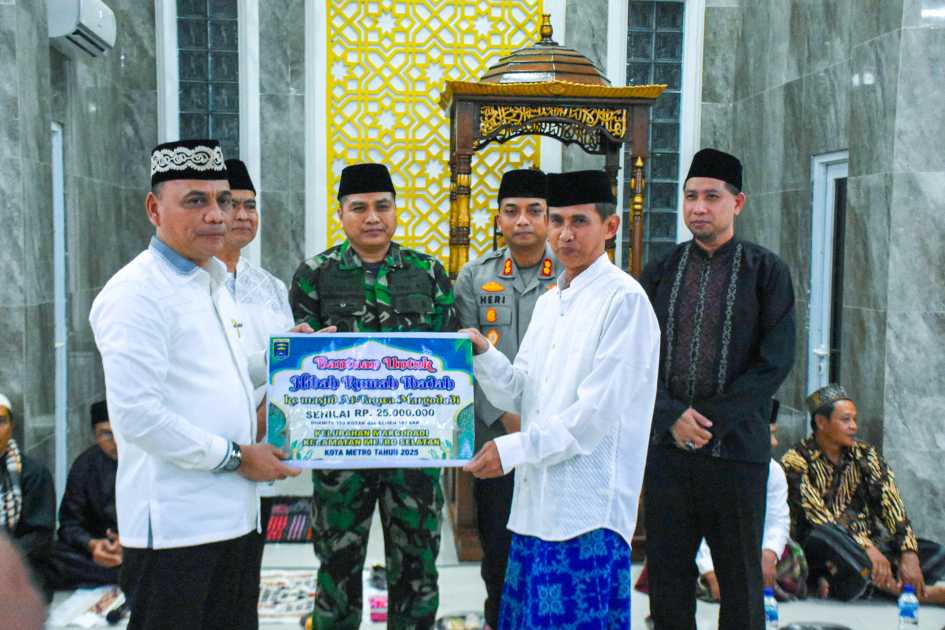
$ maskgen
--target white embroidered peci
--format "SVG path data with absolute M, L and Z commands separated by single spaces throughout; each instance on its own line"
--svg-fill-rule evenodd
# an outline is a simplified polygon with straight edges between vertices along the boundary
M 225 171 L 224 158 L 221 148 L 199 145 L 193 148 L 179 147 L 172 149 L 162 149 L 153 152 L 151 158 L 151 174 L 166 172 L 172 170 L 179 171 L 190 169 L 200 171 Z

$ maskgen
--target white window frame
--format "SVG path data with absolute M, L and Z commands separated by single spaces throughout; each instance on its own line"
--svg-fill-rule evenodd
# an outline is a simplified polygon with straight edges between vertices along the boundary
M 67 255 L 64 162 L 64 137 L 63 126 L 54 120 L 50 125 L 53 223 L 54 275 L 54 343 L 55 369 L 55 394 L 54 473 L 57 504 L 61 502 L 66 486 L 69 467 L 68 456 L 68 393 L 69 381 L 68 358 L 68 317 L 67 313 L 68 297 L 68 260 Z
M 830 343 L 832 316 L 833 262 L 835 231 L 835 180 L 848 177 L 849 151 L 840 151 L 813 156 L 811 162 L 812 200 L 811 251 L 811 264 L 809 294 L 809 320 L 807 391 L 813 391 L 828 383 L 830 366 Z
M 678 177 L 679 184 L 677 211 L 677 243 L 689 240 L 693 236 L 684 223 L 683 204 L 684 200 L 683 185 L 692 158 L 701 146 L 702 77 L 704 50 L 705 0 L 685 0 L 685 11 L 681 95 L 680 134 Z
M 259 192 L 262 188 L 261 169 L 259 51 L 259 0 L 238 0 L 239 57 L 240 131 L 240 154 Z M 163 143 L 180 139 L 179 116 L 179 71 L 177 29 L 177 0 L 155 0 L 156 59 L 158 103 L 158 140 Z M 261 256 L 261 243 L 263 227 L 263 211 L 261 199 L 257 199 L 257 211 L 259 215 L 259 227 L 256 238 L 243 251 L 243 255 L 251 262 L 259 264 Z

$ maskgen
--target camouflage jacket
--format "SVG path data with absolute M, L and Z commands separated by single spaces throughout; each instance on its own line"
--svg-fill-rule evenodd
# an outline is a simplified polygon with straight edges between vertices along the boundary
M 294 274 L 290 291 L 290 303 L 296 323 L 306 322 L 315 329 L 333 325 L 341 332 L 413 332 L 417 331 L 452 332 L 458 328 L 451 282 L 442 264 L 433 257 L 392 243 L 386 257 L 374 271 L 367 269 L 349 242 L 344 242 L 302 263 Z

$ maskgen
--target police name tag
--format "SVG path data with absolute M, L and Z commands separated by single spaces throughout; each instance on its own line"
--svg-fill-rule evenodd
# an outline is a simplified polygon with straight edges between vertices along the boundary
M 288 334 L 270 337 L 268 364 L 269 373 L 267 438 L 270 443 L 290 453 L 290 462 L 298 467 L 332 469 L 407 467 L 459 467 L 474 456 L 474 397 L 471 342 L 466 335 L 451 333 L 339 333 L 335 334 Z

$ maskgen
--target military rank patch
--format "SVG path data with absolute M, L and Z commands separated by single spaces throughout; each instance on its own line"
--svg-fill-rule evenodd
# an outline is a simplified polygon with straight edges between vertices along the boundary
M 502 272 L 502 276 L 507 277 L 512 276 L 513 272 L 513 264 L 511 258 L 506 258 L 504 262 Z
M 501 284 L 493 280 L 488 282 L 481 286 L 481 290 L 488 292 L 501 292 L 505 290 L 505 287 Z
M 488 323 L 495 323 L 497 319 L 497 312 L 495 308 L 488 308 L 486 312 L 485 318 Z
M 499 341 L 501 336 L 498 330 L 494 329 L 489 329 L 485 334 L 486 337 L 490 342 L 493 346 L 497 345 Z
M 552 260 L 549 258 L 545 258 L 542 264 L 541 275 L 544 279 L 552 276 L 554 272 L 554 266 Z

